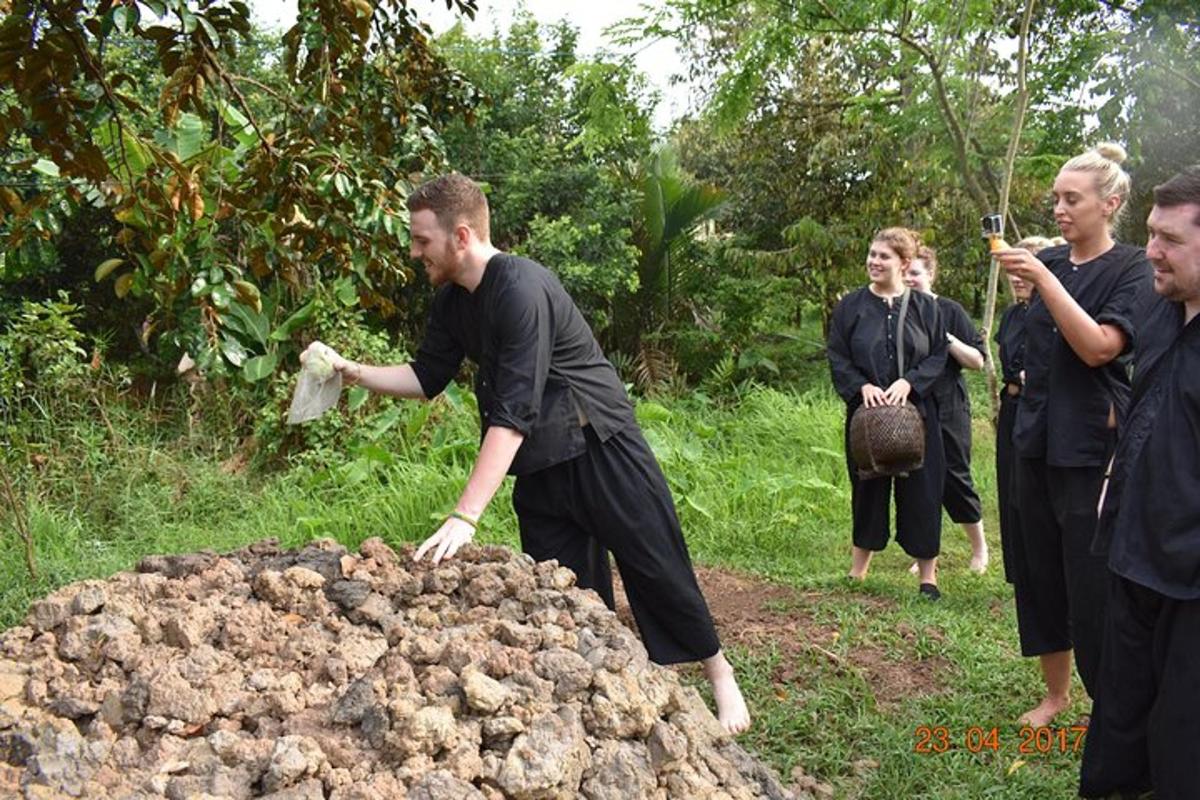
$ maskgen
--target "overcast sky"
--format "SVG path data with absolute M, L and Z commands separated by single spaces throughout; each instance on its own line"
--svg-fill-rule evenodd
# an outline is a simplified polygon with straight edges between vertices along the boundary
M 479 0 L 479 11 L 475 21 L 467 24 L 468 31 L 474 34 L 491 33 L 498 25 L 502 31 L 507 28 L 515 9 L 523 4 L 539 21 L 554 22 L 565 19 L 580 31 L 579 51 L 587 56 L 601 49 L 621 54 L 633 51 L 636 47 L 615 48 L 603 34 L 605 28 L 625 18 L 644 15 L 642 0 L 524 0 Z M 664 40 L 650 45 L 637 54 L 636 63 L 663 97 L 655 115 L 656 128 L 666 129 L 671 119 L 686 113 L 689 93 L 684 85 L 668 86 L 670 75 L 680 69 L 679 56 L 672 42 Z M 248 0 L 258 22 L 267 26 L 286 29 L 296 21 L 297 0 Z M 447 11 L 445 0 L 410 0 L 410 6 L 438 32 L 449 29 L 459 17 Z

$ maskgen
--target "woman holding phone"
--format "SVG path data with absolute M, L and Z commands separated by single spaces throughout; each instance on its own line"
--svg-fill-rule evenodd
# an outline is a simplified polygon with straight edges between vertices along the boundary
M 1135 343 L 1134 306 L 1150 289 L 1151 271 L 1142 248 L 1116 242 L 1112 233 L 1131 190 L 1130 177 L 1120 165 L 1125 156 L 1119 145 L 1105 144 L 1069 160 L 1058 173 L 1053 189 L 1055 219 L 1067 244 L 1043 250 L 1036 256 L 1024 248 L 1005 248 L 993 254 L 1008 274 L 1026 282 L 1035 292 L 1025 316 L 1024 384 L 1019 396 L 1013 430 L 1015 490 L 1019 512 L 1019 549 L 1014 586 L 1022 654 L 1039 658 L 1046 689 L 1044 700 L 1020 718 L 1023 724 L 1045 726 L 1068 707 L 1072 652 L 1085 689 L 1093 696 L 1099 659 L 1108 574 L 1106 564 L 1090 550 L 1097 519 L 1096 504 L 1118 424 L 1130 397 L 1127 362 Z

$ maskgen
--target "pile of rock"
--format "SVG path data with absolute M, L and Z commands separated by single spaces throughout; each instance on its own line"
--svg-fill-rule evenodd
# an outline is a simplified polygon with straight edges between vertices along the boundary
M 288 553 L 269 541 L 223 556 L 210 553 L 145 558 L 134 572 L 68 586 L 33 605 L 26 624 L 0 634 L 0 797 L 160 798 L 206 800 L 268 797 L 277 800 L 409 800 L 704 798 L 791 798 L 772 774 L 724 734 L 695 690 L 681 685 L 674 673 L 650 663 L 638 639 L 591 593 L 573 588 L 574 574 L 552 562 L 538 564 L 500 547 L 469 548 L 439 568 L 420 565 L 377 540 L 368 540 L 356 555 L 329 541 Z

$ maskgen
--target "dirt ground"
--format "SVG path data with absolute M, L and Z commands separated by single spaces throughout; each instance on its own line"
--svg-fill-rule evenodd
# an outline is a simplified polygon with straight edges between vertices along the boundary
M 831 623 L 818 621 L 816 613 L 821 593 L 804 592 L 746 574 L 722 568 L 696 567 L 697 576 L 725 646 L 739 646 L 752 651 L 774 650 L 781 658 L 773 677 L 780 690 L 802 679 L 805 672 L 810 672 L 814 654 L 836 672 L 858 672 L 872 689 L 879 707 L 890 708 L 910 698 L 940 693 L 953 664 L 941 657 L 921 657 L 915 647 L 918 631 L 903 623 L 896 629 L 904 643 L 899 652 L 868 643 L 858 643 L 848 648 L 839 645 L 840 632 Z M 889 601 L 865 595 L 853 599 L 869 612 L 890 609 Z M 619 615 L 630 628 L 637 629 L 622 590 L 617 593 Z M 930 628 L 924 635 L 941 635 Z M 620 587 L 620 581 L 614 570 L 615 583 Z

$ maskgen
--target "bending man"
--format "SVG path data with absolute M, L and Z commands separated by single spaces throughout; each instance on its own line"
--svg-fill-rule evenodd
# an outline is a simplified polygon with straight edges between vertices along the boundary
M 596 589 L 611 609 L 614 600 L 607 550 L 615 557 L 634 616 L 651 659 L 660 664 L 701 661 L 714 694 L 722 727 L 735 735 L 749 728 L 749 714 L 730 665 L 723 655 L 705 599 L 699 588 L 666 481 L 638 426 L 624 387 L 571 298 L 551 271 L 532 261 L 498 251 L 491 243 L 489 206 L 479 186 L 462 175 L 444 175 L 421 186 L 407 199 L 411 217 L 411 255 L 422 262 L 435 293 L 423 343 L 412 364 L 371 367 L 335 356 L 330 360 L 346 382 L 394 396 L 427 400 L 441 393 L 457 373 L 465 356 L 478 365 L 475 386 L 483 431 L 480 455 L 451 517 L 416 551 L 417 560 L 430 553 L 435 564 L 472 539 L 478 520 L 507 473 L 517 476 L 513 494 L 523 550 L 537 560 L 555 559 L 576 572 L 580 587 Z

